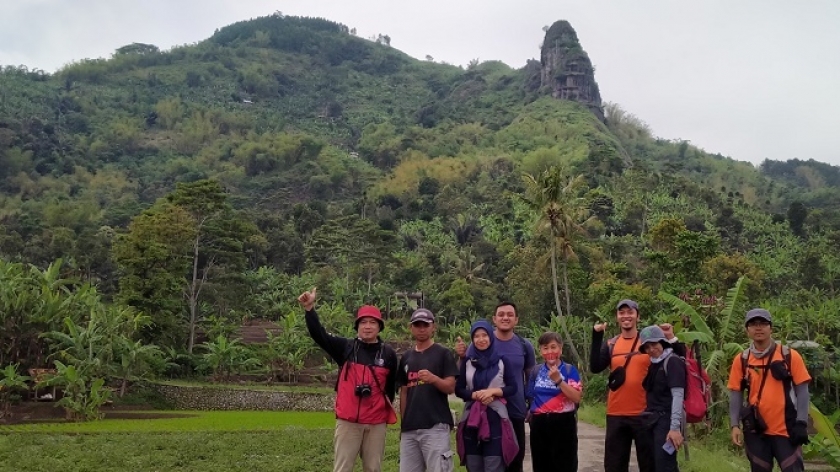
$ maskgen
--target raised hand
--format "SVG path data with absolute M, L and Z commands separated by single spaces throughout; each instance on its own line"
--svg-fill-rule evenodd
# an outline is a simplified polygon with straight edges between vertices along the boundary
M 594 325 L 593 329 L 597 332 L 604 332 L 608 324 L 607 322 L 602 322 L 604 323 L 598 323 Z
M 673 326 L 669 323 L 664 323 L 659 325 L 660 329 L 664 332 L 665 338 L 669 340 L 674 338 L 675 336 L 673 329 Z
M 551 380 L 556 384 L 564 380 L 562 375 L 558 369 L 558 364 L 551 364 L 548 368 L 548 374 Z
M 461 358 L 465 357 L 467 348 L 467 346 L 460 336 L 458 336 L 456 340 L 455 347 L 455 351 L 457 355 Z
M 302 293 L 298 298 L 298 302 L 303 306 L 306 311 L 313 310 L 316 299 L 316 292 L 317 288 L 313 287 L 310 291 Z

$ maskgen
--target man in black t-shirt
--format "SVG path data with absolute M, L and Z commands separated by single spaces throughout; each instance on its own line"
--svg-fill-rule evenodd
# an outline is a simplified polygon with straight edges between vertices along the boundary
M 414 311 L 410 319 L 412 335 L 415 341 L 415 346 L 402 355 L 397 372 L 397 382 L 400 387 L 401 438 L 400 443 L 400 472 L 451 472 L 454 467 L 454 455 L 450 443 L 450 432 L 453 426 L 453 419 L 449 408 L 448 395 L 453 393 L 459 370 L 451 352 L 443 346 L 434 342 L 435 321 L 433 313 L 423 307 Z

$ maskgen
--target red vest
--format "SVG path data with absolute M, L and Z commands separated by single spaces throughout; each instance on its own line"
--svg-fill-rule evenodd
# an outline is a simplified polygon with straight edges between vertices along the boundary
M 380 366 L 360 364 L 347 360 L 340 370 L 337 384 L 335 408 L 336 418 L 360 424 L 379 424 L 384 423 L 395 424 L 397 419 L 395 411 L 384 392 L 388 369 Z M 365 396 L 356 395 L 357 386 L 364 385 L 369 386 L 370 394 Z

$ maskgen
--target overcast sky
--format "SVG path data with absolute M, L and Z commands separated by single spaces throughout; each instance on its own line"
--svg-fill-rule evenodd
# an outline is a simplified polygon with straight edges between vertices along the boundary
M 648 123 L 657 137 L 686 140 L 708 151 L 759 164 L 763 159 L 814 159 L 840 166 L 840 0 L 719 0 L 685 1 L 647 0 L 444 0 L 403 1 L 385 0 L 0 0 L 0 64 L 24 65 L 53 72 L 64 64 L 85 58 L 109 57 L 116 48 L 132 42 L 152 43 L 163 49 L 207 39 L 215 29 L 234 22 L 280 11 L 287 15 L 322 17 L 354 27 L 363 38 L 379 33 L 390 35 L 392 46 L 420 59 L 430 54 L 435 60 L 466 65 L 471 59 L 499 60 L 519 69 L 529 58 L 538 58 L 543 27 L 563 18 L 571 23 L 596 68 L 596 78 L 604 100 L 615 102 Z

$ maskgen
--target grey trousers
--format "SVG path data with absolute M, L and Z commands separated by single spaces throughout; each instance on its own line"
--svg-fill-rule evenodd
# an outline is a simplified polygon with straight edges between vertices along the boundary
M 400 447 L 400 472 L 452 472 L 454 468 L 454 453 L 451 447 L 450 425 L 440 423 L 428 429 L 401 432 Z
M 489 456 L 469 455 L 466 459 L 466 468 L 468 472 L 505 472 L 505 465 L 501 456 Z

